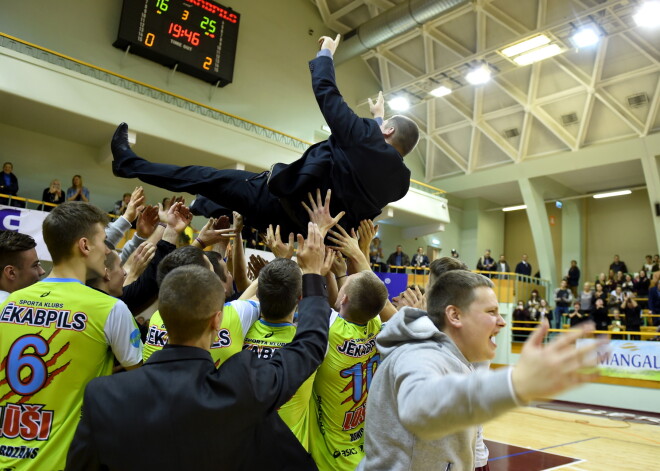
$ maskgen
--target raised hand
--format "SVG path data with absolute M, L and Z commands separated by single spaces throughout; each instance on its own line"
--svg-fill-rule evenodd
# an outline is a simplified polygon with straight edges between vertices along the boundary
M 328 239 L 337 245 L 332 248 L 338 250 L 351 260 L 356 271 L 369 270 L 371 269 L 370 265 L 367 259 L 360 249 L 356 236 L 352 237 L 340 226 L 337 226 L 337 231 L 331 230 Z
M 341 38 L 341 34 L 337 34 L 335 40 L 327 36 L 322 36 L 319 40 L 320 49 L 328 49 L 333 56 L 334 56 L 335 51 L 339 42 Z
M 310 222 L 308 224 L 308 235 L 306 240 L 301 234 L 297 235 L 298 244 L 297 261 L 304 274 L 321 274 L 326 257 L 323 239 L 317 224 Z
M 193 216 L 189 209 L 181 202 L 174 202 L 167 212 L 167 218 L 166 220 L 168 228 L 173 229 L 177 233 L 181 233 L 192 220 Z
M 575 344 L 577 340 L 591 333 L 594 329 L 594 324 L 590 322 L 584 322 L 567 332 L 556 337 L 544 346 L 543 340 L 549 329 L 548 320 L 544 319 L 540 326 L 530 336 L 524 345 L 518 363 L 513 367 L 512 376 L 512 384 L 517 395 L 522 401 L 528 402 L 536 398 L 547 397 L 569 389 L 585 382 L 593 380 L 599 374 L 592 372 L 596 364 L 596 351 L 598 347 L 605 344 L 605 340 L 598 340 L 576 348 Z
M 124 265 L 124 268 L 127 272 L 127 276 L 124 282 L 124 287 L 136 280 L 144 271 L 155 255 L 156 250 L 156 246 L 152 243 L 145 241 L 136 248 Z
M 290 232 L 289 237 L 288 244 L 283 242 L 280 235 L 280 227 L 278 224 L 273 232 L 273 225 L 268 226 L 265 241 L 266 244 L 277 258 L 285 258 L 289 259 L 293 256 L 294 250 L 294 234 Z
M 158 206 L 152 206 L 146 205 L 144 209 L 138 216 L 136 227 L 136 232 L 139 237 L 146 239 L 150 237 L 156 229 L 160 220 L 159 217 L 159 211 Z
M 380 91 L 377 98 L 375 103 L 368 97 L 368 102 L 371 114 L 375 118 L 384 118 L 384 99 L 382 91 Z
M 137 218 L 138 214 L 144 207 L 145 197 L 143 187 L 138 186 L 133 191 L 129 202 L 127 206 L 126 210 L 123 215 L 128 221 L 132 223 Z
M 215 229 L 217 223 L 216 219 L 210 218 L 198 234 L 197 240 L 203 248 L 214 245 L 222 241 L 227 241 L 236 234 L 233 228 L 219 229 Z
M 338 215 L 333 218 L 330 213 L 331 190 L 329 189 L 326 194 L 325 204 L 322 199 L 320 189 L 316 189 L 316 202 L 311 193 L 308 193 L 311 208 L 306 205 L 304 201 L 301 203 L 309 215 L 310 221 L 318 225 L 322 236 L 325 237 L 329 229 L 336 225 L 341 218 L 346 214 L 342 210 Z
M 258 255 L 251 255 L 248 264 L 248 275 L 252 281 L 257 279 L 261 270 L 269 263 L 266 259 Z
M 379 229 L 379 225 L 374 226 L 373 221 L 371 220 L 361 220 L 358 228 L 358 232 L 359 240 L 358 238 L 359 247 L 365 256 L 369 261 L 370 249 L 370 245 L 372 241 L 375 237 Z

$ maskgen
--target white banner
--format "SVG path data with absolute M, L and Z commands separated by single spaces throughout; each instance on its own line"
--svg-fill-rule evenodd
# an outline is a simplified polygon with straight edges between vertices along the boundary
M 35 239 L 37 244 L 36 249 L 40 260 L 52 261 L 51 257 L 43 240 L 42 233 L 42 222 L 49 213 L 41 211 L 0 205 L 0 230 L 5 230 L 17 232 L 28 235 Z
M 650 341 L 639 341 L 611 340 L 608 344 L 600 348 L 597 354 L 597 360 L 599 372 L 602 376 L 642 379 L 656 381 L 660 381 L 660 342 Z M 595 341 L 591 339 L 581 339 L 577 341 L 578 346 Z M 622 332 L 628 334 L 632 332 Z

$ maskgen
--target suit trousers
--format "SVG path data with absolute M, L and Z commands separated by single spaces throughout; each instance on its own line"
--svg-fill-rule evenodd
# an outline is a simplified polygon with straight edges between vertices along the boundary
M 269 172 L 256 173 L 240 170 L 221 170 L 204 166 L 180 166 L 168 164 L 155 163 L 139 158 L 133 158 L 123 164 L 127 178 L 137 178 L 146 183 L 175 192 L 185 192 L 205 197 L 225 209 L 228 215 L 232 210 L 241 213 L 245 219 L 245 224 L 264 232 L 269 224 L 280 224 L 284 230 L 293 231 L 295 225 L 284 210 L 278 198 L 270 193 L 267 185 Z M 224 213 L 216 207 L 215 216 Z M 201 207 L 210 206 L 202 202 Z

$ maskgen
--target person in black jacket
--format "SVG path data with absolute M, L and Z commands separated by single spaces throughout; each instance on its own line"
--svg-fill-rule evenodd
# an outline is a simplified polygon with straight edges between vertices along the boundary
M 13 173 L 13 165 L 10 161 L 3 164 L 3 170 L 0 174 L 0 193 L 13 196 L 16 196 L 19 188 L 17 177 Z M 0 198 L 0 204 L 8 204 L 8 198 Z M 12 205 L 17 206 L 22 206 L 23 202 L 12 201 Z
M 276 163 L 270 171 L 259 174 L 238 170 L 219 170 L 210 167 L 192 166 L 181 167 L 174 165 L 152 163 L 137 156 L 128 145 L 127 126 L 124 122 L 119 126 L 112 139 L 113 171 L 119 177 L 138 178 L 144 182 L 174 191 L 199 194 L 192 209 L 207 217 L 217 217 L 222 214 L 231 215 L 232 209 L 244 215 L 247 225 L 265 232 L 269 224 L 280 225 L 284 233 L 304 230 L 308 217 L 300 203 L 311 192 L 319 188 L 324 195 L 328 189 L 332 190 L 331 213 L 347 212 L 339 224 L 346 228 L 357 228 L 361 220 L 375 218 L 388 203 L 401 199 L 407 193 L 410 181 L 410 171 L 402 160 L 415 146 L 420 132 L 415 123 L 407 117 L 394 116 L 384 122 L 384 100 L 381 92 L 375 103 L 369 100 L 370 110 L 374 119 L 361 119 L 348 107 L 337 88 L 332 57 L 339 40 L 339 34 L 336 39 L 325 37 L 320 38 L 321 51 L 309 64 L 312 77 L 312 87 L 322 113 L 332 132 L 328 140 L 317 143 L 307 149 L 301 158 L 290 164 Z
M 85 391 L 82 417 L 67 456 L 66 470 L 199 470 L 317 470 L 316 465 L 276 412 L 322 362 L 327 347 L 330 310 L 325 286 L 320 271 L 324 261 L 325 249 L 317 226 L 310 223 L 308 239 L 304 241 L 298 236 L 299 248 L 297 258 L 303 272 L 303 297 L 299 304 L 299 321 L 296 335 L 291 343 L 277 350 L 269 361 L 262 361 L 248 349 L 236 354 L 216 370 L 209 354 L 210 343 L 221 325 L 224 294 L 220 279 L 208 269 L 195 266 L 186 266 L 175 269 L 164 278 L 159 295 L 160 312 L 168 328 L 169 342 L 161 351 L 155 352 L 141 369 L 90 381 Z

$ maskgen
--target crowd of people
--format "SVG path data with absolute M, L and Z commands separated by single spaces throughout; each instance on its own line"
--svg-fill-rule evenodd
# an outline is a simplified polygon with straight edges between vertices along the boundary
M 487 366 L 496 354 L 496 336 L 505 325 L 491 279 L 470 271 L 457 257 L 418 261 L 429 265 L 430 276 L 424 291 L 409 288 L 392 304 L 384 283 L 371 271 L 370 256 L 376 233 L 371 214 L 406 191 L 409 183 L 402 159 L 412 148 L 410 119 L 383 120 L 383 94 L 370 106 L 374 119 L 358 119 L 343 102 L 334 82 L 333 54 L 340 37 L 320 39 L 321 52 L 309 63 L 315 94 L 333 134 L 328 140 L 311 147 L 297 163 L 278 167 L 266 175 L 238 171 L 153 164 L 135 155 L 128 145 L 126 124 L 119 127 L 112 141 L 114 174 L 202 195 L 212 207 L 227 201 L 219 217 L 211 217 L 190 244 L 176 248 L 193 215 L 181 197 L 151 206 L 140 186 L 131 194 L 115 222 L 91 202 L 80 176 L 75 177 L 63 203 L 48 212 L 41 233 L 54 265 L 44 279 L 32 237 L 14 232 L 0 232 L 0 289 L 7 295 L 0 309 L 1 403 L 0 453 L 3 468 L 37 470 L 241 469 L 364 470 L 489 469 L 481 424 L 534 399 L 556 394 L 596 377 L 582 368 L 594 365 L 598 341 L 575 348 L 575 342 L 594 330 L 586 323 L 545 343 L 546 321 L 530 336 L 516 365 L 491 371 Z M 276 260 L 245 256 L 242 232 L 248 220 L 255 229 L 266 232 L 266 242 Z M 298 172 L 305 163 L 324 166 L 328 160 L 341 175 L 341 165 L 365 165 L 349 182 L 325 172 Z M 375 157 L 386 169 L 391 185 L 378 181 L 371 196 L 368 181 L 356 183 L 358 176 L 370 177 Z M 141 331 L 134 317 L 154 302 L 158 310 Z M 134 223 L 136 235 L 118 251 L 117 243 Z M 309 187 L 309 177 L 318 190 L 308 196 L 285 191 Z M 397 250 L 394 262 L 403 262 L 403 251 Z M 357 189 L 374 198 L 356 196 Z

